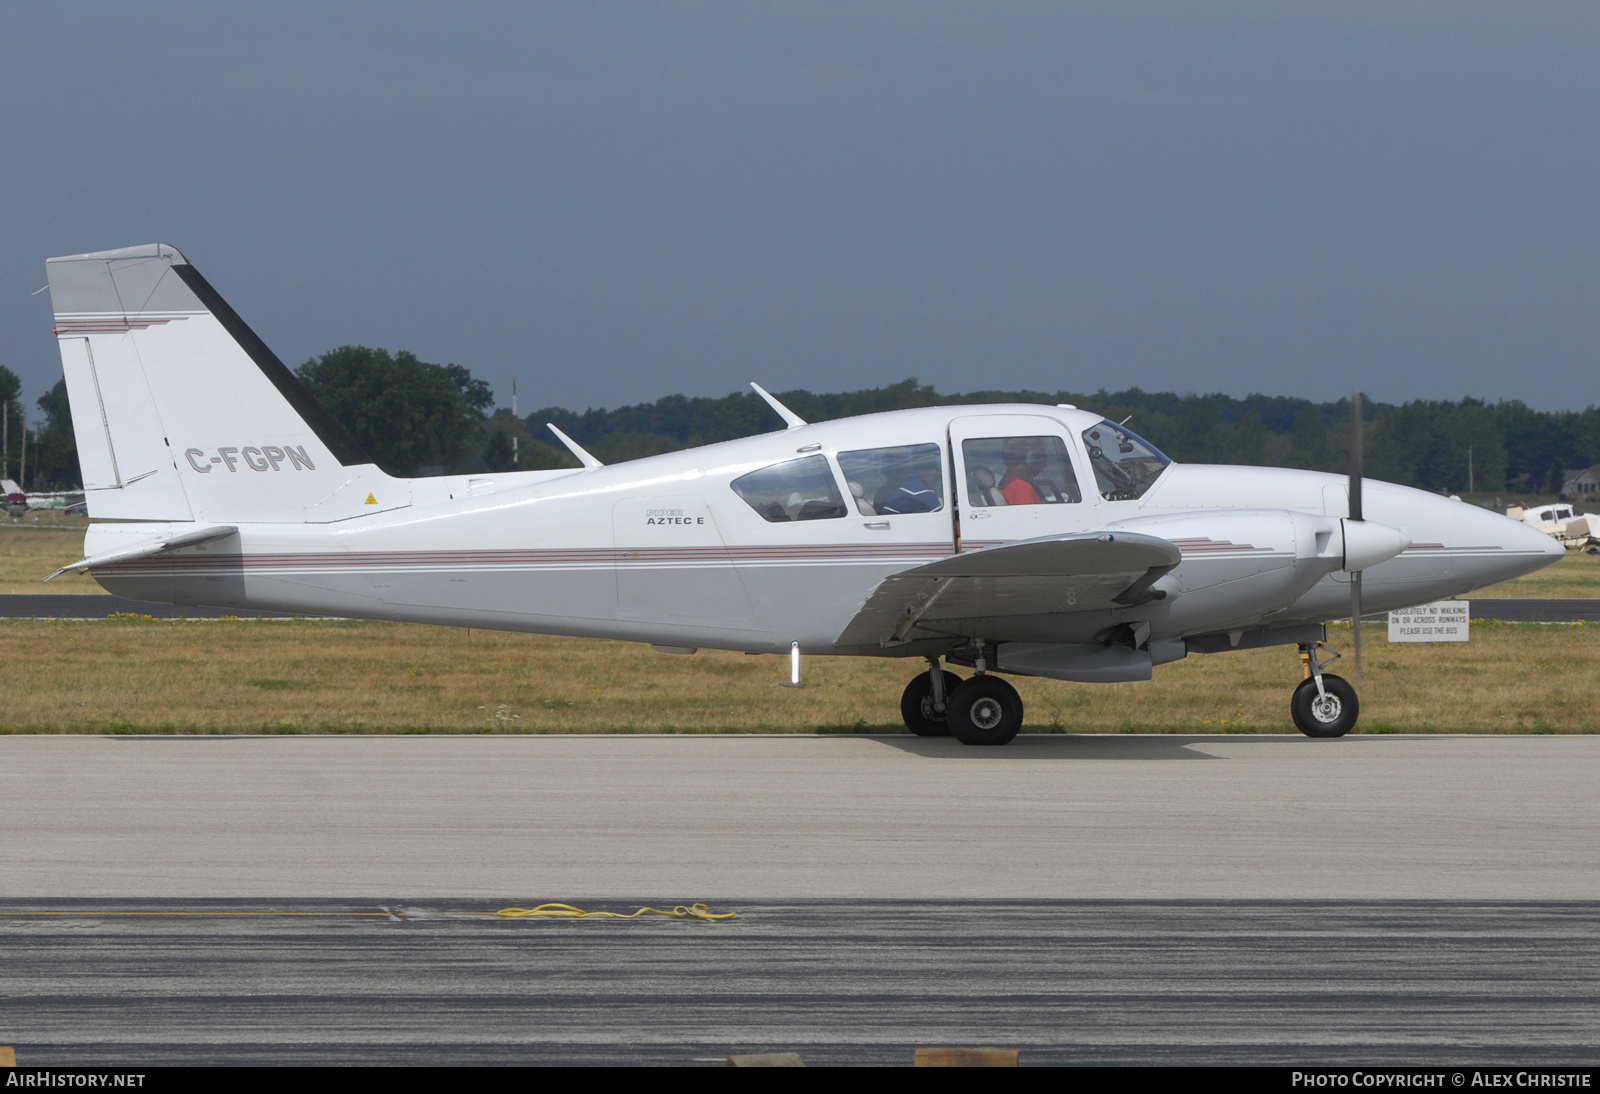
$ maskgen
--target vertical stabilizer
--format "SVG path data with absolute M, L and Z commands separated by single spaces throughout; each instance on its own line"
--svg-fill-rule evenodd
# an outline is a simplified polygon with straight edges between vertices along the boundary
M 409 483 L 383 474 L 344 428 L 337 423 L 177 249 L 159 244 L 47 260 L 49 281 L 89 513 L 93 517 L 154 521 L 335 522 L 409 504 Z

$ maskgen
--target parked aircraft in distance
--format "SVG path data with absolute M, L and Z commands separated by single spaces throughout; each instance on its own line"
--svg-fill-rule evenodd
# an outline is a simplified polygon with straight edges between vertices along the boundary
M 1588 553 L 1595 553 L 1600 537 L 1596 535 L 1595 526 L 1600 526 L 1600 517 L 1585 514 L 1573 504 L 1557 502 L 1541 506 L 1511 506 L 1506 509 L 1506 517 L 1523 523 L 1555 538 L 1567 549 L 1582 548 Z
M 75 510 L 82 511 L 84 504 L 84 493 L 79 491 L 45 492 L 26 492 L 13 480 L 0 478 L 0 493 L 3 497 L 7 513 L 15 519 L 33 510 L 46 509 L 64 511 L 70 513 Z
M 760 389 L 787 429 L 606 467 L 564 436 L 583 468 L 401 480 L 383 472 L 175 248 L 152 245 L 48 260 L 49 280 L 90 517 L 83 560 L 63 569 L 88 570 L 110 592 L 137 599 L 646 642 L 662 648 L 897 657 L 928 664 L 905 689 L 901 713 L 912 732 L 1002 745 L 1023 725 L 1022 700 L 1000 673 L 1089 682 L 1148 680 L 1154 667 L 1189 656 L 1280 645 L 1298 647 L 1305 672 L 1289 703 L 1294 723 L 1309 736 L 1342 736 L 1358 719 L 1356 690 L 1328 671 L 1325 620 L 1443 598 L 1537 570 L 1564 553 L 1552 538 L 1495 513 L 1411 488 L 1283 468 L 1177 465 L 1129 429 L 1070 406 L 1009 405 L 920 408 L 808 425 Z

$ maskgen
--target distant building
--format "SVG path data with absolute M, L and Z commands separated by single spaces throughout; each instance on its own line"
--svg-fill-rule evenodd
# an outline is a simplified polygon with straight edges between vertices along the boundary
M 1571 499 L 1600 497 L 1600 463 L 1568 476 L 1565 480 L 1562 489 L 1562 494 Z

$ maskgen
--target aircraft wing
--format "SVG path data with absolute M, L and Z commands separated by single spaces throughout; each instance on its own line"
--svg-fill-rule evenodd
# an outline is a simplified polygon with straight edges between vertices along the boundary
M 879 584 L 838 639 L 840 645 L 895 645 L 913 638 L 952 633 L 938 626 L 943 620 L 988 619 L 1093 610 L 1138 603 L 1150 585 L 1179 564 L 1182 552 L 1172 542 L 1150 535 L 1120 531 L 1061 535 L 1017 542 L 958 555 L 891 575 Z

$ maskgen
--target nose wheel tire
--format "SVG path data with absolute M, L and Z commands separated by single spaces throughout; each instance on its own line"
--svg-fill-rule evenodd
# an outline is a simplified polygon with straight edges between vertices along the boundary
M 992 746 L 1006 744 L 1014 738 L 1021 728 L 1023 719 L 1023 703 L 1015 688 L 1003 679 L 990 675 L 974 676 L 959 685 L 950 696 L 947 717 L 950 732 L 963 744 Z
M 963 681 L 959 676 L 951 672 L 943 672 L 945 709 L 941 711 L 934 710 L 931 671 L 917 676 L 907 686 L 901 699 L 901 712 L 907 728 L 916 735 L 925 737 L 948 736 L 952 733 L 948 723 L 948 713 L 951 697 Z
M 1295 725 L 1305 735 L 1315 738 L 1331 738 L 1343 736 L 1355 726 L 1359 715 L 1359 702 L 1354 688 L 1345 679 L 1330 673 L 1322 673 L 1324 696 L 1319 693 L 1314 677 L 1306 679 L 1296 688 L 1291 701 L 1291 714 Z

